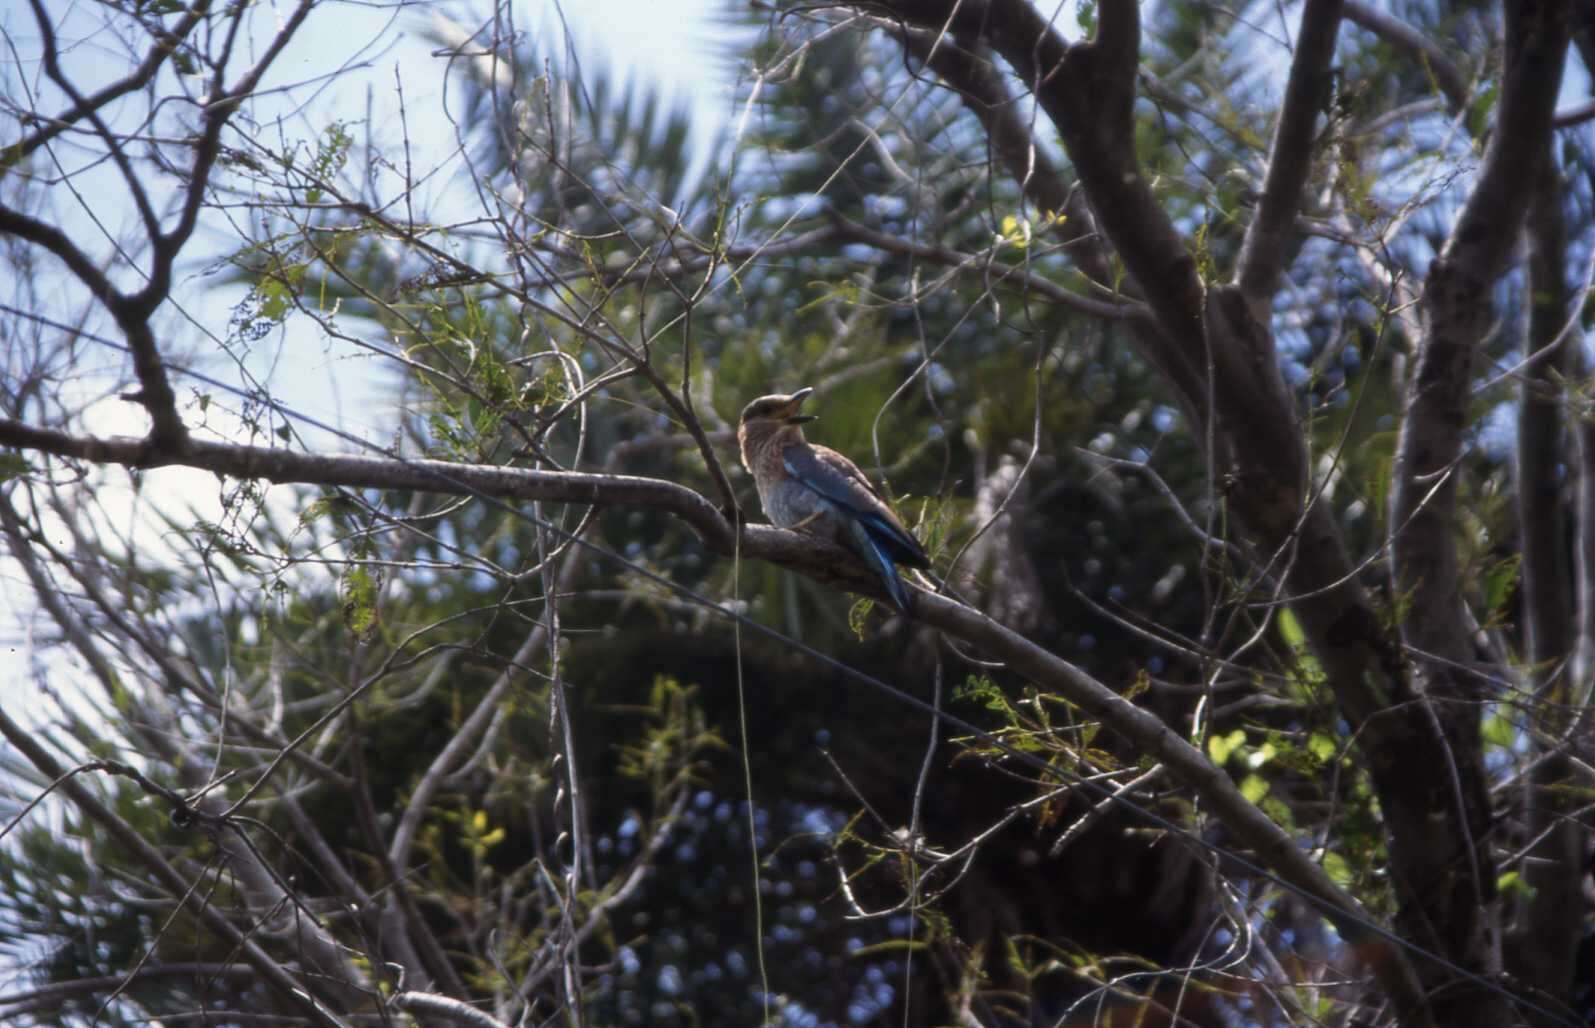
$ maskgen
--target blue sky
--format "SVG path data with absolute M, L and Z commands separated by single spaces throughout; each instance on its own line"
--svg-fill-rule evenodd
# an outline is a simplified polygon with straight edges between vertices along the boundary
M 376 146 L 392 152 L 401 79 L 416 165 L 448 162 L 436 185 L 442 201 L 469 195 L 452 128 L 443 116 L 445 59 L 426 35 L 436 11 L 476 26 L 488 4 L 414 4 L 330 3 L 316 10 L 266 80 L 284 91 L 251 107 L 255 130 L 264 140 L 314 140 L 333 119 L 361 121 L 370 105 Z M 721 136 L 735 111 L 733 63 L 709 55 L 725 53 L 723 0 L 528 0 L 515 9 L 519 30 L 535 34 L 543 51 L 570 49 L 589 72 L 601 66 L 629 84 L 660 89 L 665 96 L 690 107 L 696 142 L 704 148 Z M 281 402 L 385 446 L 393 442 L 394 398 L 377 361 L 321 334 L 315 325 L 291 317 L 285 329 L 249 347 L 245 363 Z M 210 222 L 189 247 L 164 318 L 171 335 L 168 356 L 206 355 L 199 368 L 233 383 L 242 379 L 207 333 L 223 337 L 244 287 L 219 285 L 215 260 L 239 245 L 226 223 Z M 55 189 L 61 218 L 79 242 L 135 287 L 133 261 L 114 261 L 107 238 L 138 227 L 116 170 L 103 164 L 74 176 L 90 212 Z M 125 47 L 104 29 L 103 10 L 90 1 L 45 5 L 54 17 L 65 69 L 86 93 L 119 76 L 128 68 Z M 105 471 L 99 497 L 116 518 L 148 515 L 153 496 L 180 519 L 183 507 L 208 520 L 220 515 L 217 481 L 201 472 L 174 468 L 152 473 L 141 495 L 128 488 L 126 473 Z M 22 656 L 43 657 L 30 638 L 35 614 L 17 569 L 0 560 L 0 672 L 0 694 L 15 699 L 30 675 Z M 0 0 L 0 28 L 16 49 L 0 54 L 0 86 L 22 100 L 22 85 L 42 89 L 42 109 L 61 107 L 38 68 L 39 38 L 32 11 L 24 0 Z M 81 427 L 100 434 L 142 435 L 147 423 L 141 409 L 107 394 L 109 384 L 127 374 L 118 355 L 108 352 L 72 387 L 89 408 Z M 266 0 L 257 7 L 247 53 L 258 54 L 292 5 L 290 0 Z M 64 276 L 46 315 L 71 323 L 88 297 Z M 187 404 L 203 386 L 178 376 L 179 402 Z M 86 326 L 115 340 L 120 336 L 102 313 Z M 208 421 L 229 434 L 213 406 Z M 330 441 L 330 450 L 352 449 L 346 441 Z

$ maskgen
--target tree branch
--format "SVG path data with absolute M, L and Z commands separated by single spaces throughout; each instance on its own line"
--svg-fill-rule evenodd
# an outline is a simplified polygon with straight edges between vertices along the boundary
M 1478 914 L 1458 911 L 1437 890 L 1442 882 L 1476 892 L 1475 881 L 1492 869 L 1466 857 L 1483 835 L 1451 797 L 1477 794 L 1476 784 L 1435 778 L 1434 769 L 1452 765 L 1450 739 L 1434 729 L 1432 711 L 1414 704 L 1402 658 L 1357 578 L 1329 505 L 1314 499 L 1294 405 L 1282 382 L 1268 319 L 1237 286 L 1205 287 L 1182 240 L 1141 174 L 1131 144 L 1136 4 L 1122 1 L 1102 6 L 1098 41 L 1068 46 L 1025 0 L 900 0 L 888 7 L 912 23 L 933 30 L 947 24 L 959 38 L 987 40 L 1030 86 L 1058 129 L 1108 241 L 1116 248 L 1166 335 L 1200 372 L 1194 403 L 1213 418 L 1212 449 L 1225 451 L 1226 496 L 1248 529 L 1265 571 L 1284 575 L 1296 597 L 1292 602 L 1371 770 L 1391 834 L 1391 864 L 1407 935 L 1471 967 L 1483 967 L 1459 929 L 1471 929 Z M 1446 989 L 1443 1007 L 1478 1025 L 1507 1016 L 1497 994 L 1480 1004 L 1477 990 Z M 1437 985 L 1455 982 L 1453 969 L 1425 964 L 1424 979 Z M 1422 1002 L 1402 1012 L 1404 1022 L 1427 1023 L 1432 1015 Z
M 1324 110 L 1341 13 L 1341 0 L 1308 0 L 1303 9 L 1296 47 L 1270 151 L 1262 195 L 1244 237 L 1235 279 L 1245 296 L 1265 309 L 1283 267 L 1286 248 L 1293 234 L 1295 216 L 1310 168 L 1317 117 Z
M 1392 45 L 1413 55 L 1431 74 L 1453 110 L 1461 110 L 1467 103 L 1469 92 L 1468 84 L 1451 58 L 1437 42 L 1394 16 L 1357 0 L 1344 0 L 1344 17 Z
M 286 1002 L 300 1011 L 313 1024 L 345 1028 L 345 1023 L 312 997 L 303 984 L 265 952 L 252 937 L 242 932 L 184 878 L 152 844 L 100 801 L 82 783 L 66 774 L 66 770 L 45 748 L 34 733 L 21 727 L 0 709 L 0 734 L 46 776 L 59 782 L 57 787 L 79 811 L 102 827 L 123 851 L 143 865 L 177 901 L 186 905 L 212 931 L 260 975 Z
M 152 419 L 151 441 L 161 446 L 180 445 L 187 433 L 176 411 L 176 397 L 167 377 L 146 318 L 137 316 L 126 295 L 118 291 L 107 277 L 71 239 L 60 229 L 0 204 L 0 231 L 38 245 L 60 259 L 68 269 L 114 317 L 128 342 L 140 391 L 125 398 L 143 404 Z
M 510 1028 L 505 1023 L 459 999 L 441 995 L 411 991 L 395 993 L 389 1001 L 395 1009 L 416 1014 L 423 1014 L 469 1028 Z
M 1490 287 L 1502 270 L 1524 221 L 1532 190 L 1523 188 L 1524 179 L 1533 183 L 1546 154 L 1569 28 L 1563 4 L 1507 5 L 1504 68 L 1499 115 L 1477 179 L 1440 254 L 1433 263 L 1423 298 L 1426 332 L 1408 391 L 1392 494 L 1392 525 L 1405 526 L 1392 540 L 1397 593 L 1409 598 L 1414 615 L 1403 624 L 1403 635 L 1418 651 L 1451 661 L 1466 660 L 1470 652 L 1467 627 L 1459 614 L 1460 581 L 1451 529 L 1455 500 L 1454 483 L 1432 487 L 1459 456 L 1473 354 L 1491 319 Z M 1471 693 L 1450 670 L 1431 665 L 1430 673 Z
M 42 985 L 19 992 L 0 994 L 0 1017 L 15 1018 L 57 1008 L 77 996 L 101 992 L 112 993 L 126 989 L 131 981 L 156 978 L 187 977 L 209 981 L 226 978 L 248 983 L 258 978 L 258 972 L 248 964 L 230 963 L 179 962 L 175 963 L 146 963 L 120 974 L 79 978 Z
M 1198 794 L 1206 808 L 1256 854 L 1259 861 L 1297 889 L 1362 953 L 1400 1011 L 1422 1011 L 1426 1003 L 1413 968 L 1402 949 L 1368 929 L 1373 922 L 1356 900 L 1339 888 L 1290 835 L 1241 794 L 1230 777 L 1150 711 L 1141 708 L 1077 668 L 970 607 L 943 596 L 917 592 L 913 612 L 925 622 L 982 649 L 1045 688 L 1055 690 L 1148 755 L 1163 763 L 1171 774 Z
M 1087 277 L 1107 289 L 1120 290 L 1107 244 L 1099 233 L 1084 192 L 1071 186 L 1035 141 L 1000 71 L 977 51 L 984 36 L 938 40 L 933 32 L 898 23 L 892 29 L 907 48 L 954 89 L 985 130 L 991 147 L 1029 199 L 1043 212 L 1063 212 L 1067 219 L 1052 230 Z M 1200 436 L 1208 419 L 1202 361 L 1164 332 L 1151 317 L 1136 316 L 1129 323 L 1142 355 L 1173 385 L 1175 397 Z M 1140 296 L 1134 281 L 1121 284 L 1127 297 Z
M 73 124 L 122 96 L 142 88 L 151 81 L 164 63 L 208 12 L 208 0 L 201 0 L 183 16 L 171 30 L 156 32 L 157 40 L 138 66 L 126 76 L 85 97 L 75 97 L 73 105 L 58 115 L 46 121 L 44 127 L 0 151 L 0 174 L 18 165 L 39 148 L 49 143 Z M 45 120 L 29 112 L 26 116 L 36 120 Z
M 158 238 L 159 229 L 158 219 L 143 184 L 134 172 L 131 164 L 118 141 L 98 113 L 98 108 L 89 104 L 61 69 L 54 30 L 48 15 L 39 0 L 30 0 L 41 38 L 43 63 L 47 75 L 74 103 L 74 109 L 83 112 L 84 117 L 88 118 L 122 176 L 149 237 L 152 242 Z
M 143 467 L 177 463 L 233 477 L 360 488 L 401 489 L 512 499 L 644 507 L 673 514 L 692 526 L 711 549 L 722 555 L 770 561 L 826 583 L 884 599 L 879 580 L 845 549 L 819 538 L 765 526 L 745 526 L 737 547 L 731 527 L 705 497 L 676 483 L 640 477 L 539 471 L 423 460 L 350 456 L 313 456 L 249 446 L 189 441 L 181 454 L 163 454 L 152 464 L 149 446 L 137 439 L 77 437 L 0 418 L 0 444 L 97 462 Z M 1370 930 L 1371 918 L 1312 861 L 1292 837 L 1240 793 L 1230 777 L 1148 711 L 1143 710 L 1078 669 L 975 610 L 946 597 L 915 589 L 914 612 L 923 622 L 977 646 L 1043 686 L 1055 690 L 1165 764 L 1235 836 L 1253 849 L 1259 861 L 1316 903 L 1347 938 L 1371 948 L 1370 963 L 1390 995 L 1404 1011 L 1422 1011 L 1423 999 L 1407 957 Z
M 838 214 L 831 216 L 845 238 L 888 252 L 900 254 L 955 268 L 985 271 L 994 283 L 1011 285 L 1016 291 L 1038 295 L 1081 314 L 1106 320 L 1118 320 L 1148 316 L 1144 305 L 1134 302 L 1114 303 L 1074 292 L 1051 280 L 1026 271 L 1019 267 L 992 259 L 989 254 L 970 254 L 914 241 L 873 229 Z
M 1568 467 L 1562 384 L 1571 365 L 1570 348 L 1560 345 L 1569 302 L 1565 263 L 1567 243 L 1561 184 L 1549 146 L 1543 155 L 1526 224 L 1528 323 L 1523 345 L 1527 354 L 1549 349 L 1548 358 L 1523 368 L 1517 432 L 1517 510 L 1522 561 L 1522 623 L 1537 715 L 1530 737 L 1536 753 L 1544 754 L 1528 774 L 1524 800 L 1528 837 L 1538 840 L 1525 857 L 1521 872 L 1528 889 L 1517 901 L 1520 927 L 1514 944 L 1507 948 L 1514 971 L 1542 995 L 1565 998 L 1573 996 L 1576 952 L 1582 928 L 1582 858 L 1586 833 L 1577 818 L 1572 768 L 1561 749 L 1576 704 L 1571 673 L 1574 626 L 1570 569 L 1572 562 L 1564 510 L 1562 468 Z
M 156 237 L 150 277 L 144 288 L 127 299 L 129 316 L 145 321 L 169 295 L 172 270 L 176 257 L 195 229 L 212 168 L 220 152 L 220 137 L 230 118 L 242 102 L 251 96 L 262 78 L 301 26 L 315 5 L 316 0 L 301 0 L 285 20 L 262 55 L 230 89 L 223 90 L 221 82 L 226 56 L 218 63 L 211 94 L 203 110 L 204 128 L 196 145 L 184 202 L 176 226 Z M 245 11 L 235 11 L 232 29 L 236 31 Z M 231 39 L 225 49 L 230 50 Z
M 1386 812 L 1398 820 L 1415 820 L 1409 831 L 1420 835 L 1436 817 L 1455 821 L 1461 836 L 1417 848 L 1406 885 L 1422 902 L 1422 910 L 1403 910 L 1407 936 L 1479 970 L 1488 966 L 1481 925 L 1497 888 L 1488 840 L 1493 818 L 1485 785 L 1478 712 L 1468 701 L 1481 698 L 1478 683 L 1466 671 L 1473 653 L 1457 551 L 1455 466 L 1461 454 L 1473 358 L 1492 317 L 1491 287 L 1503 269 L 1521 229 L 1537 173 L 1549 149 L 1551 123 L 1568 37 L 1567 12 L 1563 3 L 1505 4 L 1505 40 L 1500 107 L 1478 177 L 1439 256 L 1432 263 L 1422 301 L 1425 332 L 1407 392 L 1395 464 L 1390 515 L 1393 589 L 1407 612 L 1398 628 L 1411 656 L 1415 683 L 1443 745 L 1446 762 L 1433 766 L 1429 800 L 1410 810 Z M 1470 988 L 1445 993 L 1449 1024 L 1500 1024 L 1510 1015 L 1498 999 Z

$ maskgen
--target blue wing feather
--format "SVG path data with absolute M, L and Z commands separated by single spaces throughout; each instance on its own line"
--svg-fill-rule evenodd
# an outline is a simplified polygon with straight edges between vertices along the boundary
M 787 447 L 781 453 L 782 465 L 789 478 L 825 501 L 836 516 L 832 520 L 833 530 L 841 530 L 843 541 L 861 557 L 879 577 L 893 604 L 906 614 L 910 597 L 895 564 L 928 569 L 931 561 L 920 544 L 903 525 L 860 470 L 850 460 L 833 450 L 804 443 Z
M 788 447 L 782 454 L 783 464 L 789 475 L 866 525 L 873 542 L 883 548 L 890 558 L 906 566 L 928 568 L 930 561 L 922 546 L 907 530 L 856 465 L 844 456 L 823 446 L 799 445 Z

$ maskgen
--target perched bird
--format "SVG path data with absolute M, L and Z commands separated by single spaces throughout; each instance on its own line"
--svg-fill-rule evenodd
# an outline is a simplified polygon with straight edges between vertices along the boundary
M 897 565 L 928 569 L 930 558 L 853 461 L 831 449 L 806 442 L 800 425 L 816 418 L 800 412 L 801 404 L 814 390 L 805 387 L 789 395 L 767 395 L 751 401 L 742 412 L 738 433 L 743 463 L 753 477 L 766 515 L 775 525 L 833 539 L 859 555 L 880 578 L 895 607 L 906 614 L 909 602 L 908 592 L 897 571 Z

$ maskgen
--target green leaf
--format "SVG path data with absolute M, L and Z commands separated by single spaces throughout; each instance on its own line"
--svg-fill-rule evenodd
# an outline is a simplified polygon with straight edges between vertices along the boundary
M 975 702 L 994 712 L 1007 713 L 1011 708 L 1001 688 L 987 675 L 971 674 L 964 684 L 954 689 L 952 697 L 955 700 L 966 700 Z
M 377 621 L 376 602 L 380 584 L 378 578 L 362 567 L 351 567 L 339 584 L 343 595 L 342 614 L 345 625 L 363 641 L 368 640 L 374 632 Z
M 1535 890 L 1522 878 L 1520 873 L 1514 870 L 1506 872 L 1498 876 L 1497 883 L 1497 890 L 1502 896 L 1513 897 L 1532 898 Z
M 1076 9 L 1076 15 L 1077 23 L 1084 34 L 1090 35 L 1095 33 L 1097 21 L 1096 5 L 1095 0 L 1081 0 Z
M 1496 563 L 1486 571 L 1484 587 L 1486 622 L 1500 613 L 1516 589 L 1521 565 L 1521 554 L 1514 554 L 1509 557 Z
M 868 616 L 874 605 L 874 601 L 868 598 L 860 598 L 851 605 L 848 615 L 848 627 L 861 642 L 866 638 L 865 630 Z
M 1498 83 L 1490 86 L 1481 93 L 1470 107 L 1467 118 L 1470 134 L 1477 138 L 1482 138 L 1489 124 L 1490 117 L 1496 106 L 1501 91 Z
M 1243 729 L 1236 729 L 1224 736 L 1214 735 L 1209 737 L 1207 747 L 1209 756 L 1215 765 L 1222 766 L 1227 763 L 1231 755 L 1244 745 L 1247 738 Z
M 1353 875 L 1348 861 L 1340 854 L 1333 852 L 1325 852 L 1323 860 L 1323 868 L 1326 873 L 1336 885 L 1342 888 L 1348 888 L 1352 883 Z
M 1249 802 L 1256 804 L 1268 793 L 1270 787 L 1267 780 L 1258 775 L 1252 774 L 1245 776 L 1240 785 L 1240 790 Z
M 1307 748 L 1319 762 L 1327 762 L 1333 758 L 1338 749 L 1336 741 L 1326 733 L 1313 733 L 1308 740 Z
M 1246 755 L 1245 762 L 1247 767 L 1254 770 L 1259 768 L 1274 758 L 1277 754 L 1277 750 L 1272 742 L 1265 742 L 1260 746 Z
M 1325 675 L 1321 665 L 1310 649 L 1301 623 L 1289 608 L 1281 608 L 1275 618 L 1280 635 L 1295 657 L 1295 665 L 1291 678 L 1296 685 L 1309 688 L 1320 686 L 1325 682 Z
M 1276 619 L 1281 637 L 1286 644 L 1295 650 L 1306 646 L 1306 640 L 1305 633 L 1294 613 L 1287 607 L 1280 609 Z
M 26 459 L 20 452 L 0 453 L 0 483 L 28 474 L 31 469 Z
M 291 293 L 284 283 L 275 279 L 269 278 L 262 281 L 258 289 L 260 301 L 260 316 L 267 320 L 279 322 L 286 316 L 291 302 Z
M 1501 713 L 1498 712 L 1485 719 L 1481 729 L 1482 740 L 1486 745 L 1508 750 L 1513 749 L 1520 735 L 1518 728 L 1512 721 Z

